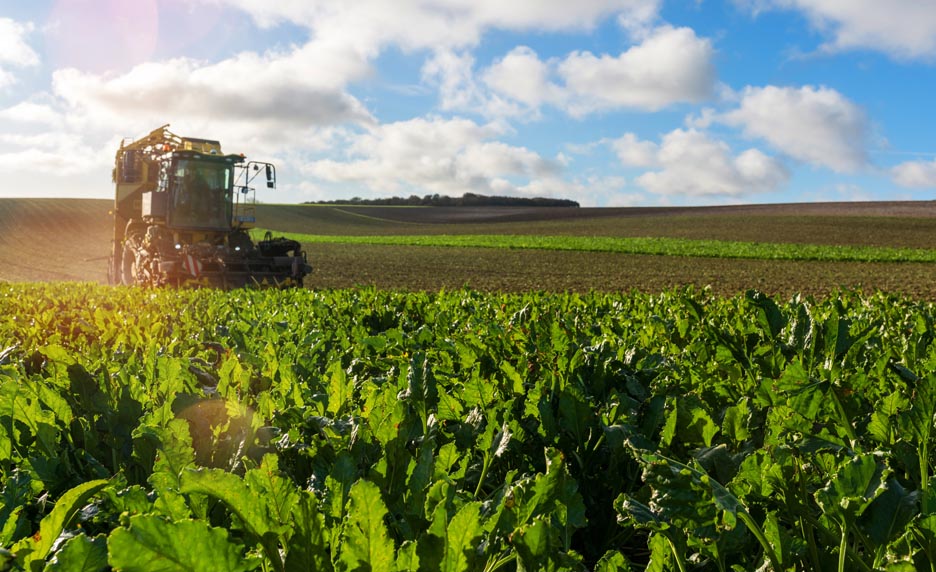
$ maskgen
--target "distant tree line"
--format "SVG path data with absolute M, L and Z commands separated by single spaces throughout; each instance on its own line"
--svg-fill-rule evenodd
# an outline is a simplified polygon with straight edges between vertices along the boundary
M 466 193 L 460 197 L 452 197 L 436 194 L 422 196 L 412 195 L 406 198 L 396 196 L 388 198 L 367 199 L 359 197 L 347 199 L 308 201 L 304 204 L 344 204 L 382 206 L 428 206 L 451 207 L 503 206 L 550 207 L 580 207 L 579 203 L 575 201 L 566 199 L 513 197 L 503 196 L 488 196 L 471 193 Z

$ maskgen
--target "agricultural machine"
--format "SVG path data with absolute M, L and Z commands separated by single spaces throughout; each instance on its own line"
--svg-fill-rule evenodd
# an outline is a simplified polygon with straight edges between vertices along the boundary
M 113 178 L 116 186 L 113 247 L 108 269 L 110 282 L 115 284 L 164 285 L 198 284 L 224 288 L 247 286 L 301 286 L 305 275 L 312 271 L 299 242 L 282 237 L 274 238 L 268 232 L 263 240 L 254 243 L 249 232 L 255 222 L 255 187 L 251 186 L 256 179 L 265 180 L 267 188 L 275 188 L 276 172 L 273 164 L 246 160 L 243 155 L 223 154 L 218 141 L 176 136 L 166 125 L 135 141 L 124 141 L 117 152 Z

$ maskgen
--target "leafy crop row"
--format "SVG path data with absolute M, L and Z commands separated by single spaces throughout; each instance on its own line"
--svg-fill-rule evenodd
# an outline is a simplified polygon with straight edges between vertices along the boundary
M 160 291 L 62 284 L 0 286 L 0 566 L 33 571 L 316 570 L 899 570 L 932 569 L 936 550 L 936 501 L 932 457 L 936 388 L 933 306 L 895 297 L 848 294 L 829 300 L 794 299 L 780 304 L 755 292 L 726 300 L 690 290 L 659 295 L 488 295 L 466 290 L 431 294 L 374 291 Z
M 290 238 L 309 244 L 327 243 L 344 244 L 377 244 L 390 245 L 527 249 L 603 252 L 626 254 L 745 259 L 844 262 L 908 262 L 927 263 L 936 262 L 936 249 L 903 248 L 868 246 L 820 245 L 792 243 L 770 243 L 654 237 L 551 236 L 537 235 L 394 235 L 350 236 L 286 233 Z M 255 235 L 260 236 L 264 230 L 256 230 Z

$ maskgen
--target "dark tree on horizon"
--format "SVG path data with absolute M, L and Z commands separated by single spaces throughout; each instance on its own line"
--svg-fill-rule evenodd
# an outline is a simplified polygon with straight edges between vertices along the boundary
M 434 194 L 421 197 L 414 195 L 407 197 L 398 197 L 366 199 L 359 197 L 348 199 L 308 201 L 303 204 L 313 204 L 332 205 L 345 204 L 375 206 L 418 206 L 451 207 L 509 206 L 540 207 L 559 207 L 576 208 L 580 206 L 578 202 L 572 200 L 540 197 L 529 198 L 525 197 L 489 196 L 472 193 L 466 193 L 461 197 L 450 197 L 446 195 Z

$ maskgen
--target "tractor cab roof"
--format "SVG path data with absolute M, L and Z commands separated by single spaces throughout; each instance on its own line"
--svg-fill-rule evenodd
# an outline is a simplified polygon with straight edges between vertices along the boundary
M 175 158 L 179 158 L 211 161 L 218 162 L 222 162 L 230 164 L 239 164 L 245 162 L 245 157 L 242 155 L 234 154 L 222 155 L 218 153 L 212 152 L 207 153 L 193 150 L 175 150 L 171 152 L 171 156 Z

